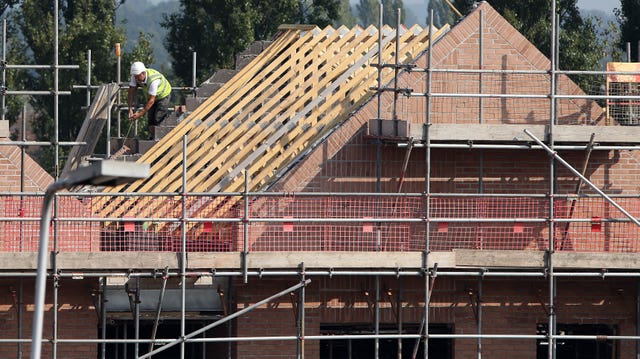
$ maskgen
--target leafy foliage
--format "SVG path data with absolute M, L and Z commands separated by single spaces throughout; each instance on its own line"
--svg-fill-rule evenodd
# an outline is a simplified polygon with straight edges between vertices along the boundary
M 639 59 L 638 48 L 640 40 L 640 1 L 636 0 L 621 0 L 621 8 L 614 11 L 619 20 L 621 33 L 619 47 L 621 50 L 626 52 L 626 46 L 627 42 L 630 43 L 631 57 L 632 61 L 640 61 Z
M 85 84 L 88 64 L 87 53 L 91 49 L 91 84 L 116 81 L 116 58 L 113 50 L 115 43 L 124 43 L 124 30 L 115 26 L 114 21 L 116 2 L 112 0 L 94 0 L 92 1 L 62 1 L 59 8 L 61 16 L 58 34 L 58 64 L 63 65 L 71 64 L 79 65 L 80 70 L 59 69 L 58 87 L 59 91 L 70 91 L 74 85 Z M 39 140 L 74 141 L 85 118 L 86 95 L 84 91 L 72 91 L 72 96 L 59 96 L 57 134 L 54 123 L 54 96 L 34 96 L 30 101 L 37 114 L 30 125 Z M 35 64 L 53 64 L 55 37 L 53 10 L 53 1 L 31 0 L 23 0 L 17 16 L 17 21 L 27 47 L 25 52 L 33 55 L 27 60 Z M 54 72 L 47 69 L 25 73 L 33 89 L 48 90 L 54 88 Z M 44 147 L 36 155 L 41 165 L 55 174 L 60 165 L 53 162 L 52 147 Z M 138 54 L 137 58 L 146 58 L 141 54 L 151 54 L 150 49 L 144 49 L 145 44 L 139 44 Z M 128 66 L 123 66 L 124 78 L 128 80 Z M 130 56 L 123 56 L 124 61 L 131 61 Z M 67 148 L 60 147 L 62 156 Z
M 26 55 L 27 49 L 23 41 L 19 36 L 19 32 L 16 26 L 15 16 L 15 12 L 10 12 L 7 17 L 7 42 L 6 57 L 7 63 L 13 63 L 22 64 L 27 63 L 28 59 Z M 27 102 L 27 96 L 6 96 L 6 107 L 5 118 L 9 120 L 10 125 L 15 124 L 22 112 L 24 106 Z M 7 87 L 8 90 L 30 88 L 29 79 L 26 75 L 25 71 L 5 71 L 6 81 L 3 85 Z
M 144 64 L 159 70 L 166 76 L 170 76 L 172 71 L 170 58 L 169 54 L 164 46 L 163 41 L 166 35 L 166 30 L 160 25 L 164 14 L 178 11 L 179 5 L 178 0 L 164 1 L 155 5 L 148 0 L 129 0 L 116 7 L 116 23 L 126 30 L 127 43 L 123 45 L 126 52 L 135 51 L 136 39 L 138 39 L 141 32 L 148 39 L 153 50 L 154 58 L 155 62 Z
M 456 18 L 454 13 L 446 2 L 445 0 L 429 0 L 427 8 L 427 25 L 429 22 L 428 18 L 431 10 L 433 10 L 434 15 L 434 19 L 433 23 L 436 28 L 440 28 L 446 24 L 452 25 L 456 22 Z
M 19 0 L 3 0 L 1 1 L 0 2 L 0 16 L 4 15 L 7 10 L 18 4 Z
M 359 23 L 363 26 L 373 25 L 378 26 L 379 22 L 379 7 L 378 0 L 360 0 L 356 6 Z M 401 23 L 404 23 L 405 17 L 405 12 L 402 0 L 382 0 L 383 10 L 383 24 L 389 25 L 395 28 L 397 24 L 397 9 L 401 9 Z
M 180 11 L 166 15 L 161 25 L 169 30 L 164 43 L 173 59 L 172 63 L 176 76 L 190 84 L 191 75 L 191 54 L 196 51 L 198 60 L 198 80 L 202 81 L 218 69 L 232 67 L 236 54 L 242 51 L 255 40 L 263 40 L 271 38 L 276 32 L 278 25 L 288 23 L 312 23 L 322 27 L 332 23 L 338 16 L 341 0 L 192 0 L 180 0 Z
M 340 9 L 338 14 L 338 18 L 333 23 L 334 27 L 338 27 L 342 25 L 347 26 L 345 27 L 351 28 L 357 24 L 357 20 L 355 16 L 354 16 L 352 12 L 351 7 L 349 0 L 340 0 Z

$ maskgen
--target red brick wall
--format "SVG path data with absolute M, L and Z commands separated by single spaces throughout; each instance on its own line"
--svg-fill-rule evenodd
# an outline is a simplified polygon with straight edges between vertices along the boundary
M 636 284 L 633 280 L 617 279 L 567 279 L 559 278 L 556 302 L 557 322 L 563 324 L 602 324 L 615 326 L 617 335 L 635 335 Z M 548 322 L 548 281 L 541 279 L 483 279 L 482 286 L 482 298 L 483 334 L 536 334 L 536 324 Z M 320 335 L 320 324 L 365 324 L 374 322 L 375 278 L 358 276 L 354 277 L 313 277 L 310 285 L 306 288 L 305 317 L 306 335 Z M 456 334 L 474 334 L 478 332 L 468 289 L 479 293 L 478 277 L 437 277 L 431 301 L 430 323 L 452 324 Z M 90 281 L 61 280 L 58 338 L 95 339 L 98 331 L 97 317 L 90 296 L 93 285 Z M 296 318 L 292 304 L 292 296 L 287 294 L 238 318 L 235 324 L 235 335 L 242 337 L 261 336 L 296 336 Z M 239 310 L 296 284 L 298 280 L 292 277 L 278 279 L 250 277 L 247 286 L 239 279 L 235 281 L 236 287 L 235 301 Z M 295 356 L 296 342 L 289 340 L 277 341 L 243 341 L 237 343 L 237 358 L 290 358 Z M 419 323 L 423 314 L 425 282 L 421 277 L 402 277 L 402 311 L 403 323 Z M 0 295 L 0 336 L 4 339 L 17 338 L 17 313 L 13 297 L 17 298 L 18 280 L 0 280 L 0 291 L 6 295 Z M 483 355 L 491 357 L 530 358 L 535 355 L 536 345 L 533 339 L 486 339 L 482 341 Z M 399 293 L 400 283 L 396 277 L 380 277 L 380 323 L 395 324 L 397 319 L 394 309 Z M 96 357 L 99 346 L 94 344 L 62 344 L 58 344 L 58 356 L 62 358 L 85 358 Z M 30 338 L 32 315 L 32 281 L 25 281 L 23 328 L 23 338 Z M 476 358 L 476 339 L 455 339 L 454 344 L 455 359 Z M 636 348 L 632 341 L 615 341 L 621 358 L 631 357 Z M 45 338 L 51 337 L 51 292 L 47 297 L 44 331 Z M 305 344 L 305 356 L 311 359 L 319 357 L 319 341 L 307 340 Z M 0 357 L 16 357 L 16 343 L 1 343 Z M 51 347 L 46 341 L 43 345 L 43 356 L 49 355 Z M 23 344 L 23 355 L 28 357 L 29 345 Z
M 371 140 L 361 136 L 366 133 L 369 120 L 374 118 L 393 119 L 393 93 L 385 92 L 382 96 L 381 111 L 378 115 L 378 101 L 376 96 L 354 114 L 278 183 L 273 190 L 294 191 L 306 191 L 375 192 L 376 149 Z M 545 71 L 550 68 L 550 61 L 487 3 L 481 3 L 478 10 L 471 13 L 434 44 L 432 66 L 436 69 L 480 69 L 480 8 L 484 15 L 482 34 L 483 69 Z M 471 97 L 432 97 L 430 107 L 430 123 L 464 123 L 503 124 L 548 124 L 550 120 L 550 102 L 548 98 L 486 98 L 481 100 Z M 507 192 L 524 193 L 534 191 L 544 191 L 544 180 L 548 173 L 548 156 L 542 151 L 485 151 L 485 175 L 494 175 L 497 179 L 485 184 L 485 192 Z M 433 72 L 431 92 L 438 93 L 473 94 L 507 94 L 547 96 L 551 90 L 549 76 L 545 74 L 485 74 Z M 432 160 L 434 181 L 432 192 L 477 192 L 476 183 L 479 151 L 441 151 L 433 151 Z M 580 125 L 603 124 L 603 111 L 594 101 L 577 99 L 560 99 L 557 106 L 559 123 Z M 383 149 L 383 192 L 395 192 L 405 150 L 388 146 Z M 427 122 L 426 101 L 423 97 L 400 97 L 396 108 L 397 118 L 419 126 Z M 425 187 L 417 178 L 425 178 L 424 150 L 413 149 L 406 192 L 423 192 Z M 416 92 L 426 92 L 426 78 L 423 73 L 401 73 L 399 87 L 412 89 Z M 558 76 L 559 94 L 585 94 L 567 76 Z M 427 67 L 427 56 L 423 55 L 416 62 L 417 67 Z M 574 156 L 581 165 L 581 153 Z
M 516 194 L 549 193 L 549 158 L 544 151 L 518 150 L 477 150 L 433 149 L 431 160 L 431 193 L 478 193 L 480 177 L 484 193 L 512 193 Z M 376 146 L 359 137 L 348 143 L 332 157 L 323 159 L 315 165 L 315 173 L 305 172 L 306 162 L 301 169 L 293 172 L 279 185 L 290 190 L 321 192 L 375 192 Z M 586 174 L 589 180 L 608 193 L 637 193 L 640 188 L 637 179 L 640 175 L 640 154 L 632 151 L 593 151 Z M 396 192 L 405 154 L 405 150 L 385 147 L 383 151 L 382 182 L 382 192 Z M 419 193 L 425 190 L 426 167 L 424 150 L 413 149 L 406 171 L 402 193 Z M 557 165 L 557 193 L 574 193 L 578 178 L 562 165 Z M 560 155 L 572 166 L 580 170 L 584 161 L 584 153 L 580 151 L 560 151 Z M 584 183 L 580 189 L 585 193 L 596 193 Z
M 0 209 L 5 217 L 25 217 L 25 222 L 11 221 L 0 221 L 0 232 L 2 236 L 0 243 L 0 251 L 5 252 L 36 251 L 39 233 L 39 221 L 42 204 L 42 196 L 26 196 L 22 198 L 15 196 L 2 196 L 0 200 Z M 19 192 L 21 188 L 21 181 L 24 181 L 23 188 L 24 192 L 43 193 L 54 179 L 27 154 L 24 159 L 24 168 L 21 172 L 21 152 L 19 146 L 0 146 L 0 193 L 11 192 Z M 96 223 L 59 221 L 57 236 L 60 251 L 97 251 L 99 247 L 99 225 Z M 72 217 L 89 217 L 90 208 L 73 197 L 59 198 L 59 209 L 61 216 Z
M 296 336 L 296 318 L 291 301 L 291 296 L 287 294 L 238 318 L 236 322 L 237 336 Z M 242 309 L 296 284 L 296 279 L 291 278 L 287 280 L 275 279 L 268 279 L 260 280 L 250 279 L 248 285 L 243 285 L 241 281 L 236 281 L 237 287 L 237 311 Z M 288 358 L 295 357 L 296 351 L 296 341 L 253 341 L 247 342 L 243 341 L 237 343 L 237 358 Z M 307 325 L 313 327 L 313 316 L 311 316 Z M 307 354 L 311 349 L 307 343 Z
M 635 335 L 635 301 L 636 285 L 632 280 L 612 279 L 605 282 L 599 279 L 559 279 L 556 300 L 557 324 L 602 324 L 615 326 L 619 335 Z M 548 324 L 549 282 L 542 279 L 484 279 L 482 286 L 482 300 L 483 334 L 535 335 L 537 323 Z M 306 289 L 306 335 L 320 335 L 320 324 L 360 324 L 373 323 L 375 319 L 372 301 L 375 296 L 375 281 L 373 277 L 315 277 Z M 431 302 L 430 323 L 452 324 L 455 334 L 478 334 L 473 306 L 470 300 L 469 289 L 478 294 L 478 278 L 437 277 Z M 237 319 L 237 336 L 290 336 L 296 334 L 295 321 L 290 296 L 286 295 Z M 250 278 L 247 285 L 236 282 L 238 310 L 270 296 L 296 283 L 294 277 L 287 279 L 264 279 Z M 532 339 L 483 339 L 483 356 L 520 359 L 535 357 L 536 341 Z M 404 277 L 402 281 L 403 311 L 403 323 L 420 323 L 424 305 L 424 278 Z M 290 358 L 295 356 L 295 341 L 238 342 L 238 358 L 253 358 L 257 356 L 269 358 Z M 393 308 L 396 304 L 400 284 L 395 277 L 381 277 L 380 322 L 391 324 L 397 323 Z M 453 347 L 455 359 L 476 358 L 476 338 L 470 339 L 455 339 Z M 615 341 L 621 358 L 631 357 L 636 350 L 633 341 Z M 319 358 L 319 341 L 306 340 L 305 345 L 305 358 Z M 364 291 L 371 293 L 368 298 Z
M 43 196 L 26 196 L 22 198 L 18 196 L 0 196 L 0 209 L 6 217 L 20 217 L 25 219 L 21 221 L 0 221 L 0 231 L 3 239 L 0 243 L 0 252 L 37 252 L 39 237 Z M 58 242 L 58 250 L 65 252 L 86 252 L 99 250 L 100 223 L 96 222 L 61 220 L 57 222 L 57 227 L 50 226 L 50 247 L 53 248 L 54 237 Z M 92 218 L 90 200 L 81 201 L 74 197 L 62 196 L 57 199 L 59 218 Z
M 550 159 L 543 150 L 485 150 L 433 149 L 431 155 L 430 192 L 435 193 L 535 194 L 542 195 L 550 194 Z M 376 168 L 376 146 L 357 136 L 329 158 L 320 150 L 315 151 L 307 161 L 281 181 L 278 190 L 328 192 L 376 192 L 375 174 Z M 640 185 L 637 180 L 640 176 L 640 151 L 593 151 L 584 175 L 598 188 L 611 195 L 621 194 L 627 195 L 640 193 Z M 597 252 L 636 252 L 640 250 L 637 225 L 623 223 L 604 223 L 601 230 L 592 230 L 590 222 L 570 223 L 568 236 L 572 242 L 562 250 Z M 531 199 L 496 199 L 496 203 L 502 201 L 505 205 L 491 208 L 463 206 L 463 199 L 446 199 L 438 200 L 434 197 L 432 210 L 443 208 L 448 210 L 447 214 L 432 212 L 433 217 L 479 217 L 548 218 L 550 203 L 542 198 L 537 202 Z M 492 229 L 492 235 L 484 235 L 501 249 L 548 249 L 548 225 L 540 223 L 525 225 L 521 235 L 513 235 L 514 229 L 504 224 Z M 386 146 L 383 150 L 382 157 L 381 191 L 387 193 L 397 192 L 406 150 Z M 424 150 L 414 148 L 407 166 L 401 193 L 420 193 L 425 191 L 426 164 Z M 573 219 L 612 218 L 626 217 L 602 198 L 584 199 L 578 201 L 571 215 Z M 556 167 L 555 192 L 562 195 L 575 194 L 578 177 L 559 163 Z M 432 240 L 432 250 L 448 250 L 453 247 L 469 248 L 468 239 L 457 237 L 455 230 Z M 560 156 L 574 168 L 581 170 L 585 157 L 583 151 L 559 151 Z M 638 200 L 633 198 L 616 198 L 617 202 L 634 216 L 640 216 Z M 568 218 L 571 205 L 564 197 L 555 201 L 555 217 Z M 580 188 L 581 193 L 595 195 L 596 191 L 583 182 Z M 419 238 L 424 235 L 419 226 L 410 230 Z M 323 203 L 317 203 L 314 208 L 321 214 Z M 412 212 L 406 216 L 420 216 L 422 212 Z M 556 236 L 566 236 L 557 232 Z
M 21 152 L 19 146 L 0 146 L 0 172 L 3 176 L 0 180 L 0 192 L 16 192 L 20 191 L 21 173 L 20 167 L 21 163 Z M 24 182 L 24 192 L 44 192 L 47 186 L 53 182 L 53 178 L 28 155 L 25 155 Z
M 92 288 L 98 286 L 96 281 L 63 279 L 60 283 L 58 305 L 58 339 L 96 339 L 98 331 L 98 321 L 91 297 Z M 17 279 L 2 279 L 0 283 L 0 337 L 4 339 L 18 339 L 18 311 L 15 303 L 18 299 L 20 285 Z M 23 283 L 22 339 L 30 339 L 32 334 L 34 281 L 25 279 Z M 57 349 L 58 358 L 75 358 L 80 359 L 93 358 L 97 356 L 98 348 L 97 344 L 85 344 L 59 343 Z M 51 356 L 52 345 L 47 341 L 52 337 L 52 288 L 49 281 L 46 295 L 43 331 L 42 358 Z M 0 358 L 10 358 L 17 357 L 18 344 L 14 343 L 0 343 Z M 22 349 L 23 357 L 29 357 L 30 343 L 22 343 Z

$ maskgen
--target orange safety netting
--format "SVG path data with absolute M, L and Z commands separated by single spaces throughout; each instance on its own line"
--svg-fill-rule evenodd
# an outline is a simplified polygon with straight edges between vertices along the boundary
M 246 208 L 243 196 L 142 196 L 134 200 L 140 209 L 135 218 L 98 218 L 96 204 L 108 203 L 110 198 L 78 195 L 58 197 L 51 227 L 51 247 L 64 252 L 131 251 L 182 251 L 183 233 L 188 252 L 244 251 L 245 235 L 249 251 L 423 251 L 428 244 L 431 251 L 447 251 L 458 248 L 484 250 L 548 250 L 552 231 L 555 251 L 615 252 L 639 252 L 640 228 L 613 205 L 602 198 L 554 198 L 553 218 L 550 213 L 550 198 L 529 196 L 413 196 L 341 195 L 311 196 L 298 194 L 250 196 Z M 4 214 L 0 221 L 0 252 L 37 252 L 42 196 L 0 196 L 0 205 Z M 640 217 L 640 199 L 625 197 L 614 200 L 635 218 Z

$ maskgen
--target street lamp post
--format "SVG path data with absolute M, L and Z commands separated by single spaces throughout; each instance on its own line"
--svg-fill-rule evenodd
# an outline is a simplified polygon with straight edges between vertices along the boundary
M 37 270 L 35 289 L 35 299 L 32 334 L 31 351 L 30 359 L 40 359 L 41 351 L 47 269 L 48 265 L 47 257 L 49 237 L 49 225 L 51 218 L 51 202 L 58 191 L 80 185 L 113 186 L 149 177 L 149 164 L 109 160 L 95 161 L 89 166 L 79 168 L 71 172 L 65 177 L 53 183 L 46 189 L 43 201 L 40 225 Z

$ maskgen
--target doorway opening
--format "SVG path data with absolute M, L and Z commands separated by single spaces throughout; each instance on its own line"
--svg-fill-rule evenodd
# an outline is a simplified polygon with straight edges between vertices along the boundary
M 232 349 L 227 343 L 209 342 L 185 343 L 185 359 L 227 358 L 227 352 Z M 106 339 L 135 339 L 135 323 L 132 319 L 124 320 L 111 320 L 107 326 Z M 106 359 L 135 358 L 135 343 L 106 343 Z M 180 337 L 181 329 L 180 320 L 174 319 L 160 320 L 155 337 L 157 339 L 176 339 Z M 139 322 L 139 339 L 148 339 L 152 337 L 154 320 L 141 320 Z M 153 355 L 153 359 L 172 359 L 180 357 L 180 344 L 172 347 Z M 211 329 L 201 334 L 199 338 L 228 337 L 228 329 L 226 324 Z M 185 324 L 185 335 L 191 333 L 211 323 L 211 321 L 203 320 L 188 320 Z M 138 343 L 138 355 L 143 355 L 154 349 L 159 348 L 166 343 L 158 343 L 151 347 L 149 343 Z M 100 349 L 97 358 L 101 357 Z

